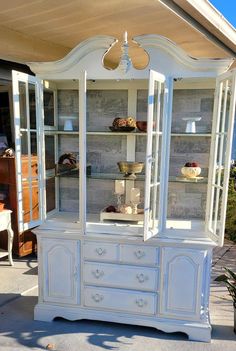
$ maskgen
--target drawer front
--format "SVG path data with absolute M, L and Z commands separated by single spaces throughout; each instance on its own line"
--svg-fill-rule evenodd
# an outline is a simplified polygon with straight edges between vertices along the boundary
M 85 287 L 85 306 L 87 307 L 107 309 L 119 311 L 130 312 L 142 314 L 154 315 L 156 311 L 156 305 L 157 295 L 153 293 L 140 293 L 132 291 L 124 291 L 117 289 L 112 289 L 89 287 Z
M 157 290 L 158 274 L 158 270 L 153 268 L 133 267 L 122 265 L 103 264 L 95 263 L 84 263 L 84 278 L 85 284 L 89 285 L 89 284 L 101 286 L 142 290 L 146 290 L 156 292 Z
M 145 264 L 148 265 L 154 265 L 158 264 L 159 260 L 159 249 L 154 247 L 149 247 L 140 245 L 121 245 L 120 250 L 120 259 L 122 263 L 140 264 L 141 265 Z
M 118 259 L 118 245 L 114 244 L 106 243 L 99 242 L 101 243 L 93 242 L 85 242 L 84 245 L 84 256 L 85 260 L 108 261 L 117 261 Z

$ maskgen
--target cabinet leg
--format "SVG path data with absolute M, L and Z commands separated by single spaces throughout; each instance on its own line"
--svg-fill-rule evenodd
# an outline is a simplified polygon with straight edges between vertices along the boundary
M 190 330 L 192 331 L 187 331 L 188 336 L 189 340 L 193 341 L 210 342 L 211 342 L 211 327 L 203 329 L 198 328 Z
M 12 229 L 10 227 L 8 230 L 7 228 L 8 236 L 8 256 L 10 265 L 12 266 L 14 265 L 12 257 L 12 251 L 13 241 L 14 233 Z

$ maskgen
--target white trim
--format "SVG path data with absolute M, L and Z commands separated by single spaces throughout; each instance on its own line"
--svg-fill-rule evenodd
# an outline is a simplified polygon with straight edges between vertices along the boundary
M 151 178 L 151 168 L 153 160 L 152 159 L 152 145 L 153 135 L 159 135 L 159 129 L 157 131 L 158 133 L 153 133 L 153 127 L 154 105 L 154 86 L 155 82 L 158 82 L 158 96 L 160 96 L 161 83 L 165 83 L 165 76 L 157 72 L 150 70 L 149 84 L 148 95 L 148 103 L 147 122 L 148 120 L 147 129 L 147 135 L 146 158 L 145 170 L 146 174 L 145 187 L 144 210 L 144 241 L 148 240 L 159 232 L 163 228 L 160 228 L 160 224 L 164 224 L 160 221 L 155 229 L 153 227 L 151 231 L 149 227 L 150 217 L 150 200 Z M 163 197 L 161 194 L 163 187 L 159 187 L 159 207 L 158 218 L 161 212 L 160 209 L 162 206 Z M 156 127 L 159 128 L 160 109 L 157 117 L 157 123 Z M 163 170 L 161 166 L 160 174 L 161 179 L 162 177 Z M 162 113 L 164 113 L 165 106 L 164 105 Z M 160 102 L 158 99 L 158 103 L 160 107 Z M 158 162 L 156 158 L 154 162 Z M 163 142 L 161 148 L 163 149 Z M 162 150 L 160 154 L 163 154 Z M 155 216 L 154 212 L 152 216 Z
M 38 81 L 35 77 L 16 71 L 12 71 L 13 100 L 15 135 L 15 148 L 16 170 L 17 194 L 18 231 L 22 232 L 41 224 L 43 211 L 42 209 L 43 203 L 43 176 L 41 167 L 42 163 L 42 129 L 39 123 L 40 110 L 41 104 L 39 107 L 39 92 Z M 25 223 L 24 224 L 23 203 L 23 194 L 22 177 L 21 156 L 22 158 L 21 149 L 21 128 L 20 124 L 21 116 L 19 95 L 20 97 L 19 82 L 22 82 L 26 84 L 26 101 L 27 127 L 29 127 L 30 120 L 29 111 L 29 107 L 28 84 L 32 84 L 35 88 L 36 116 L 36 129 L 34 131 L 37 137 L 38 177 L 39 195 L 38 193 L 39 209 L 39 217 L 36 221 L 32 219 L 32 186 L 31 182 L 35 177 L 32 178 L 31 167 L 31 150 L 29 150 L 30 145 L 28 142 L 28 147 L 29 161 L 28 159 L 29 171 L 30 195 L 30 221 Z M 26 130 L 29 142 L 31 128 Z
M 205 17 L 206 21 L 210 22 L 213 26 L 227 38 L 232 44 L 236 45 L 236 31 L 235 29 L 226 19 L 209 1 L 203 0 L 185 0 L 185 2 L 189 3 L 193 8 L 203 16 Z M 233 12 L 233 7 L 232 10 Z
M 85 234 L 86 226 L 86 188 L 87 184 L 86 179 L 86 92 L 87 74 L 85 70 L 81 75 L 79 79 L 79 147 L 80 167 L 79 188 L 79 216 L 80 222 L 78 228 L 81 228 L 83 233 Z
M 172 56 L 176 61 L 185 66 L 193 71 L 214 72 L 218 70 L 226 70 L 230 67 L 234 60 L 232 58 L 226 59 L 221 59 L 193 58 L 187 55 L 185 51 L 183 50 L 170 40 L 162 36 L 154 34 L 145 35 L 134 37 L 133 40 L 145 50 L 148 52 L 150 48 L 158 48 Z
M 216 90 L 214 103 L 213 120 L 212 133 L 213 137 L 211 145 L 209 165 L 210 164 L 208 184 L 207 200 L 206 213 L 208 214 L 208 218 L 206 218 L 206 230 L 208 231 L 216 237 L 218 245 L 223 246 L 226 212 L 227 205 L 228 187 L 230 168 L 231 154 L 234 122 L 236 98 L 236 70 L 233 70 L 218 77 L 216 83 Z M 219 183 L 220 179 L 219 176 L 216 182 L 217 157 L 218 149 L 220 153 L 220 158 L 222 158 L 222 146 L 219 140 L 219 130 L 222 105 L 223 103 L 223 120 L 225 117 L 225 108 L 224 103 L 226 103 L 226 96 L 223 96 L 223 87 L 224 82 L 230 80 L 232 83 L 232 88 L 230 100 L 230 107 L 228 120 L 229 120 L 227 135 L 223 137 L 227 139 L 224 164 L 224 169 L 223 184 L 220 219 L 221 226 L 218 235 L 216 232 L 216 227 L 213 222 L 213 208 L 214 194 L 216 188 L 218 196 L 219 197 L 219 190 L 221 187 Z M 219 198 L 216 202 L 216 216 L 218 215 Z M 214 220 L 216 221 L 218 217 L 215 217 Z M 222 102 L 222 96 L 225 99 Z M 226 90 L 224 94 L 227 94 Z M 221 170 L 221 163 L 220 165 L 219 164 Z
M 114 37 L 106 36 L 96 36 L 84 41 L 78 45 L 65 57 L 59 61 L 49 62 L 34 62 L 28 63 L 31 70 L 42 77 L 50 77 L 55 79 L 60 73 L 64 79 L 73 79 L 73 72 L 81 72 L 86 69 L 90 74 L 92 79 L 104 78 L 105 79 L 116 79 L 125 78 L 129 79 L 135 76 L 137 78 L 147 78 L 148 74 L 148 69 L 158 69 L 158 63 L 157 56 L 163 53 L 163 55 L 168 54 L 173 62 L 172 68 L 168 62 L 168 67 L 165 67 L 165 62 L 162 62 L 164 72 L 166 74 L 168 70 L 175 76 L 179 75 L 182 76 L 188 76 L 198 72 L 198 76 L 214 76 L 227 70 L 233 62 L 233 58 L 225 59 L 199 59 L 190 57 L 180 48 L 175 43 L 162 36 L 153 34 L 151 35 L 144 35 L 133 38 L 133 41 L 139 45 L 149 54 L 150 60 L 148 66 L 143 70 L 138 70 L 133 67 L 126 75 L 120 75 L 119 69 L 109 70 L 103 67 L 102 63 L 104 56 L 117 41 Z M 165 60 L 165 57 L 160 59 Z
M 36 73 L 40 75 L 48 72 L 53 73 L 60 73 L 65 71 L 72 67 L 81 60 L 87 55 L 92 52 L 99 49 L 104 49 L 104 54 L 117 42 L 116 38 L 109 36 L 104 36 L 96 36 L 83 41 L 73 49 L 62 59 L 57 61 L 47 62 L 29 62 L 28 64 L 31 70 Z

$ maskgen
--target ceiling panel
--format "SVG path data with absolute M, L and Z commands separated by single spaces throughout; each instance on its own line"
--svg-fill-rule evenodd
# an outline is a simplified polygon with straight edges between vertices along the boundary
M 226 57 L 230 56 L 225 51 L 164 6 L 157 0 L 101 0 L 97 1 L 91 0 L 26 0 L 11 0 L 11 8 L 7 2 L 2 3 L 0 9 L 0 38 L 1 42 L 0 51 L 0 57 L 24 62 L 29 61 L 43 61 L 60 59 L 75 46 L 85 39 L 95 35 L 111 35 L 122 41 L 123 32 L 127 29 L 129 38 L 144 34 L 157 34 L 165 36 L 179 45 L 192 57 Z M 146 62 L 146 57 L 141 51 L 131 43 L 132 48 L 131 53 L 136 66 L 143 66 Z M 118 44 L 111 51 L 107 58 L 113 66 L 117 64 L 120 53 L 120 48 Z

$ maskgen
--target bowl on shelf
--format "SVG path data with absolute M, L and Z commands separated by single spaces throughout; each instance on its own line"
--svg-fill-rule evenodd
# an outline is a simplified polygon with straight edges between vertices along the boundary
M 136 121 L 136 125 L 139 131 L 142 132 L 147 132 L 147 121 Z
M 109 129 L 113 132 L 130 132 L 134 130 L 135 128 L 136 127 L 131 127 L 127 126 L 119 127 L 109 126 Z
M 136 177 L 135 173 L 141 173 L 144 167 L 144 163 L 142 162 L 133 162 L 125 161 L 121 161 L 117 163 L 120 171 L 120 172 L 125 174 L 123 175 L 127 178 L 131 179 L 135 179 Z
M 197 163 L 186 163 L 184 167 L 181 168 L 181 172 L 184 177 L 189 178 L 195 178 L 199 176 L 201 172 L 201 168 L 199 167 Z

